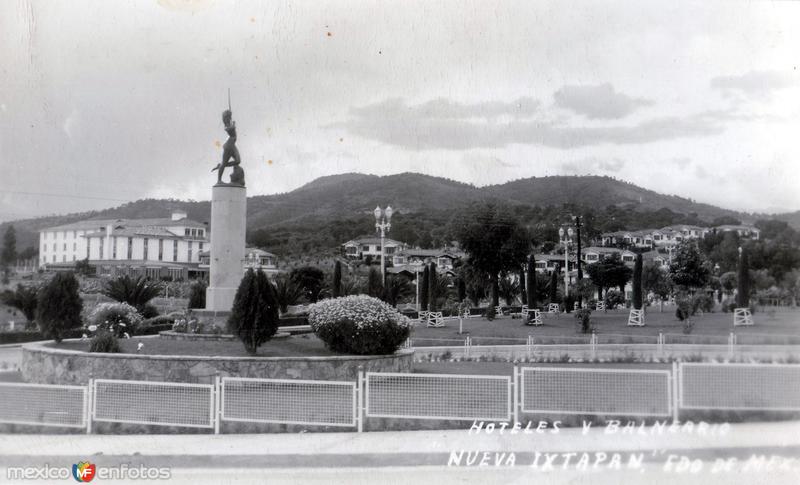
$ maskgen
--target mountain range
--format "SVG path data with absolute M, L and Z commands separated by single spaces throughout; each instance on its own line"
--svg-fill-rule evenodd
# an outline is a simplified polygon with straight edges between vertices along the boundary
M 514 206 L 542 207 L 568 205 L 598 210 L 611 206 L 642 212 L 666 209 L 675 213 L 689 215 L 706 222 L 724 217 L 750 222 L 760 218 L 784 220 L 800 230 L 800 211 L 774 215 L 749 214 L 726 209 L 676 196 L 662 194 L 613 178 L 602 176 L 552 176 L 521 179 L 498 185 L 478 187 L 442 178 L 415 173 L 379 176 L 355 173 L 321 177 L 293 191 L 279 194 L 248 197 L 247 231 L 264 231 L 326 221 L 367 217 L 376 206 L 390 205 L 401 214 L 437 212 L 444 215 L 474 202 L 484 200 L 502 201 Z M 143 199 L 106 210 L 20 220 L 0 224 L 0 231 L 5 231 L 6 224 L 13 224 L 17 233 L 17 250 L 38 244 L 37 231 L 42 228 L 88 219 L 166 217 L 173 210 L 185 210 L 192 219 L 203 222 L 210 220 L 210 201 L 182 201 L 174 199 Z

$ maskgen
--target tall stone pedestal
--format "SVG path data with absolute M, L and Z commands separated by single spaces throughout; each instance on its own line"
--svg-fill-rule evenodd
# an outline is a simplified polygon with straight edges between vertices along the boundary
M 217 314 L 230 312 L 237 289 L 243 276 L 243 261 L 245 257 L 246 199 L 246 190 L 244 186 L 224 185 L 215 185 L 212 190 L 210 245 L 210 269 L 209 284 L 206 294 L 206 312 Z

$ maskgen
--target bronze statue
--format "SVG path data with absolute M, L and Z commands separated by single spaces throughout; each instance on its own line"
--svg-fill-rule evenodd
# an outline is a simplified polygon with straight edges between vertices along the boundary
M 237 139 L 236 126 L 235 122 L 232 118 L 232 112 L 230 108 L 230 100 L 229 102 L 229 108 L 223 112 L 222 118 L 228 138 L 223 147 L 222 162 L 212 169 L 212 172 L 218 169 L 218 184 L 223 184 L 222 179 L 223 172 L 226 167 L 232 167 L 232 170 L 229 185 L 239 185 L 244 186 L 244 172 L 240 165 L 241 160 L 238 149 L 235 144 Z

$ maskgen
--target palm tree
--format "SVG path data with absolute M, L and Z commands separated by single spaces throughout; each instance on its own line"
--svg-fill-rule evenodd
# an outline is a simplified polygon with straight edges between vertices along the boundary
M 516 297 L 520 292 L 520 287 L 519 283 L 508 276 L 506 276 L 499 280 L 499 294 L 504 300 L 507 306 L 511 306 L 513 303 Z
M 135 308 L 141 313 L 149 301 L 161 293 L 161 287 L 159 283 L 151 281 L 144 277 L 132 278 L 130 276 L 124 275 L 111 280 L 106 283 L 103 294 L 117 301 L 127 303 Z
M 407 278 L 403 276 L 395 275 L 389 276 L 387 275 L 386 283 L 384 289 L 383 300 L 395 307 L 402 300 L 411 297 L 414 293 L 414 289 Z
M 281 313 L 286 313 L 288 310 L 288 306 L 297 304 L 304 294 L 303 288 L 293 279 L 284 275 L 280 275 L 275 278 L 274 284 L 275 288 L 275 294 L 279 309 Z

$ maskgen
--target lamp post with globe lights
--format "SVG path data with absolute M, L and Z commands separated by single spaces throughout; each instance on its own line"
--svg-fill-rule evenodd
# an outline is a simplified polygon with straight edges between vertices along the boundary
M 564 226 L 559 229 L 559 242 L 564 246 L 564 260 L 565 258 L 564 266 L 565 272 L 564 276 L 565 292 L 564 294 L 565 298 L 569 295 L 569 267 L 568 265 L 569 249 L 573 241 L 573 235 L 574 233 L 572 227 L 568 227 L 565 231 Z
M 378 205 L 373 212 L 376 220 L 375 226 L 376 230 L 380 232 L 381 242 L 381 270 L 382 284 L 385 284 L 385 251 L 384 247 L 385 239 L 385 233 L 390 230 L 391 226 L 390 222 L 393 211 L 391 206 L 387 206 L 383 211 Z

